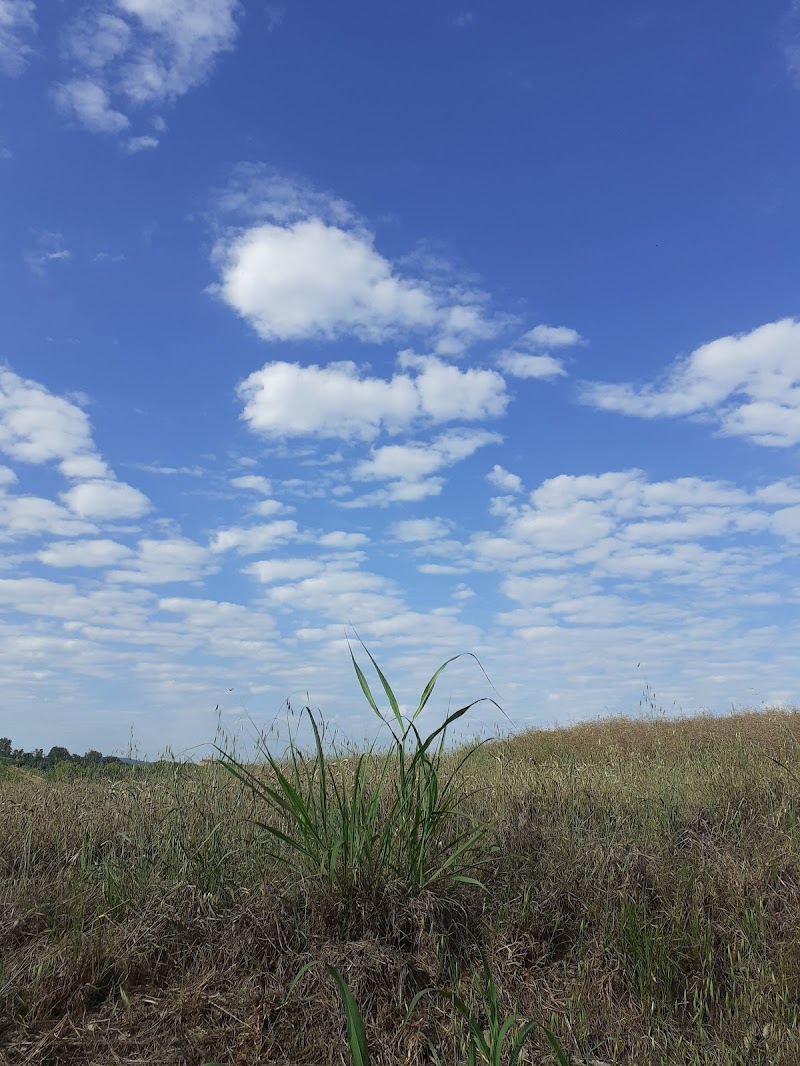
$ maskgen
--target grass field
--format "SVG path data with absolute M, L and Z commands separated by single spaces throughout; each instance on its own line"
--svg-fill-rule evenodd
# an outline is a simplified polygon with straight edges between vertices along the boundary
M 498 1062 L 557 1063 L 549 1029 L 574 1064 L 800 1064 L 800 711 L 770 711 L 681 719 L 615 719 L 490 742 L 467 758 L 408 726 L 379 683 L 389 745 L 363 752 L 330 752 L 325 740 L 246 767 L 223 754 L 214 765 L 164 764 L 62 778 L 5 768 L 0 779 L 0 1061 L 10 1064 L 305 1064 L 350 1063 L 360 1036 L 342 1002 L 349 989 L 363 1022 L 370 1063 L 387 1064 Z

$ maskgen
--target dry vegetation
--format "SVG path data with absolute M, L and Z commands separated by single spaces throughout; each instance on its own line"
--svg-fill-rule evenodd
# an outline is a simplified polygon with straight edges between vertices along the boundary
M 468 1063 L 469 1012 L 480 1034 L 515 1013 L 533 1022 L 518 1061 L 555 1064 L 547 1026 L 575 1063 L 791 1064 L 800 1062 L 800 712 L 765 711 L 681 720 L 610 720 L 557 731 L 535 732 L 481 747 L 443 791 L 458 758 L 431 745 L 417 764 L 417 784 L 397 777 L 413 763 L 420 741 L 394 753 L 388 773 L 379 753 L 320 763 L 320 756 L 235 774 L 236 766 L 165 765 L 64 780 L 6 770 L 0 785 L 0 1061 L 10 1064 L 310 1064 L 351 1062 L 340 991 L 324 966 L 312 968 L 292 987 L 304 964 L 317 959 L 341 972 L 363 1017 L 372 1064 Z M 319 819 L 324 805 L 328 837 L 303 851 L 302 811 L 269 811 L 291 793 L 280 786 L 279 770 Z M 348 845 L 343 844 L 339 792 L 362 801 Z M 425 853 L 417 871 L 403 833 L 415 835 Z M 445 812 L 425 838 L 424 810 Z M 417 789 L 415 804 L 397 803 L 403 788 Z M 428 987 L 459 993 L 429 992 L 406 1014 L 415 994 Z M 497 987 L 487 990 L 484 959 Z M 281 829 L 289 844 L 257 823 Z

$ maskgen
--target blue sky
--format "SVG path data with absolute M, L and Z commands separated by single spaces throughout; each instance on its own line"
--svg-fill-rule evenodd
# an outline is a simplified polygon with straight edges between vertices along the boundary
M 142 753 L 191 749 L 213 738 L 218 705 L 227 729 L 271 723 L 285 699 L 313 702 L 335 726 L 358 739 L 375 730 L 351 669 L 345 638 L 356 628 L 409 706 L 442 660 L 463 650 L 477 653 L 497 691 L 464 659 L 444 678 L 432 720 L 452 701 L 496 695 L 507 717 L 482 704 L 468 729 L 490 731 L 636 711 L 647 684 L 669 712 L 797 701 L 800 514 L 800 5 L 783 0 L 744 5 L 710 2 L 367 3 L 104 0 L 82 4 L 0 0 L 0 672 L 5 699 L 1 730 L 23 746 L 124 749 L 132 732 Z

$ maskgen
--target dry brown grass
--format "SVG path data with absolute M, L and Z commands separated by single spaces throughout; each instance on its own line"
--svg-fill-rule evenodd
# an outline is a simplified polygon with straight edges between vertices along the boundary
M 415 992 L 428 985 L 457 986 L 476 1011 L 482 1008 L 473 988 L 485 952 L 495 976 L 502 1007 L 552 1026 L 576 1063 L 800 1064 L 800 712 L 766 711 L 680 720 L 612 720 L 528 734 L 484 746 L 465 768 L 461 826 L 496 819 L 484 843 L 484 890 L 451 883 L 412 898 L 394 883 L 342 892 L 316 879 L 292 877 L 267 857 L 253 796 L 220 767 L 164 767 L 65 781 L 9 772 L 0 781 L 0 1061 L 10 1064 L 178 1064 L 335 1063 L 346 1061 L 341 1004 L 325 973 L 313 970 L 290 995 L 291 982 L 305 962 L 321 958 L 340 969 L 362 1009 L 373 1063 L 432 1063 L 431 1045 L 444 1063 L 465 1062 L 462 1033 L 443 998 L 425 997 L 408 1023 L 404 1013 Z M 556 1061 L 539 1026 L 528 1040 L 526 1062 Z

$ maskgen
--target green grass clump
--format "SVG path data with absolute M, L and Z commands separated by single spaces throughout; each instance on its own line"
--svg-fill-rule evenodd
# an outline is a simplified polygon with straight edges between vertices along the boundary
M 263 749 L 274 784 L 218 747 L 223 764 L 250 793 L 257 806 L 272 819 L 257 822 L 271 843 L 266 854 L 289 869 L 294 876 L 318 876 L 347 895 L 356 887 L 374 890 L 392 882 L 414 896 L 443 884 L 480 884 L 470 873 L 479 863 L 478 848 L 488 829 L 484 825 L 453 833 L 462 797 L 459 774 L 476 749 L 469 749 L 446 774 L 443 767 L 447 730 L 475 705 L 476 700 L 447 715 L 444 722 L 423 739 L 416 726 L 442 672 L 457 656 L 440 666 L 425 686 L 418 705 L 408 720 L 404 718 L 391 687 L 372 656 L 368 654 L 390 706 L 391 717 L 384 716 L 351 649 L 352 662 L 362 690 L 373 712 L 389 729 L 391 740 L 388 752 L 380 755 L 374 746 L 349 760 L 326 754 L 321 729 L 311 709 L 305 708 L 314 738 L 313 752 L 303 753 L 293 739 L 282 761 Z

